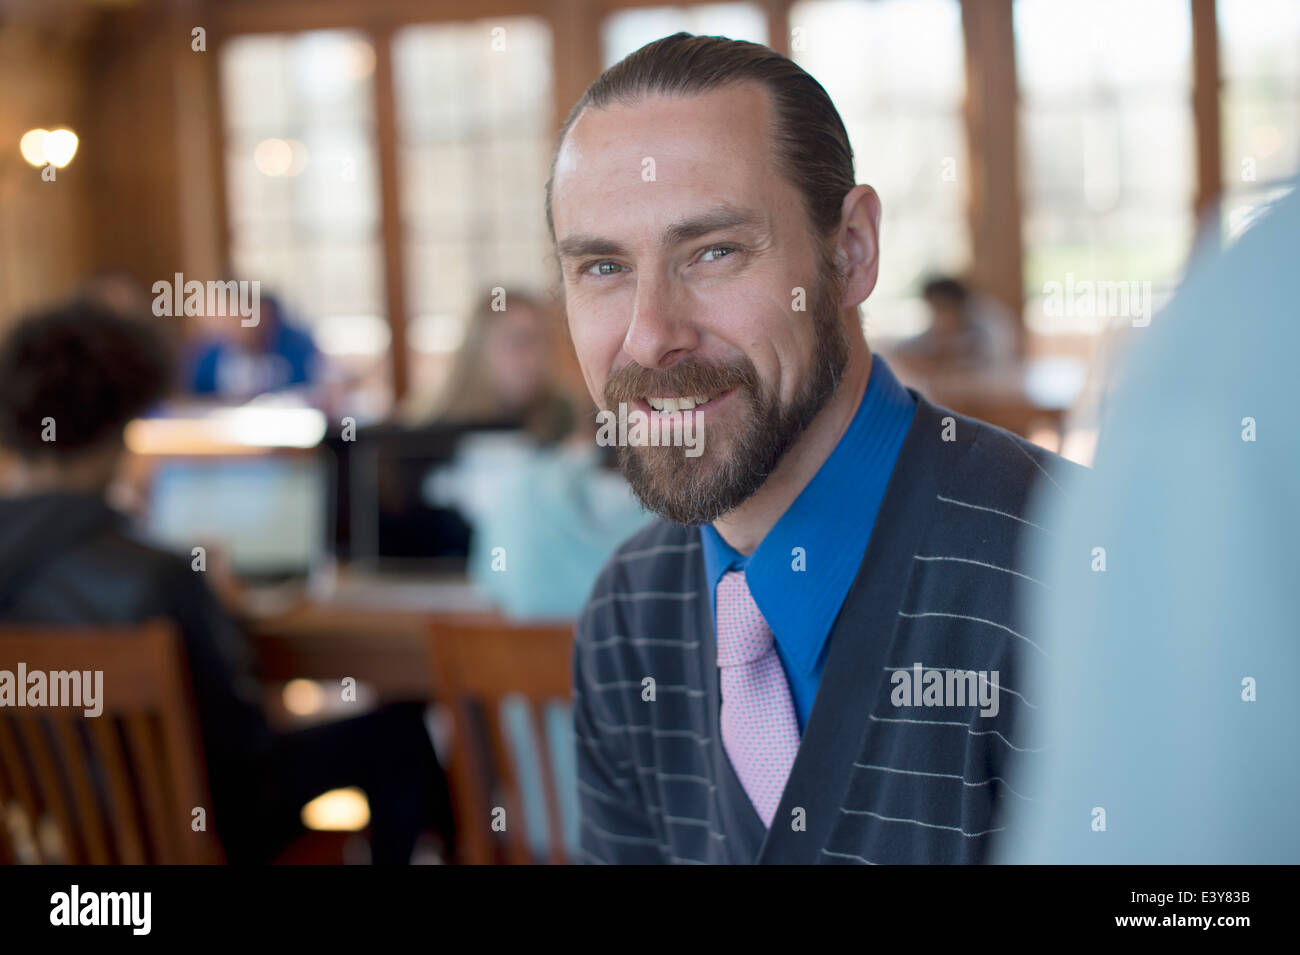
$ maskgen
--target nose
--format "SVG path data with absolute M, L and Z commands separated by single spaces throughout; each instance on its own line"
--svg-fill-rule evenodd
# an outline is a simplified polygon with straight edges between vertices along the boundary
M 643 272 L 638 278 L 633 313 L 622 348 L 633 359 L 645 368 L 662 368 L 673 364 L 698 346 L 699 334 L 690 316 L 690 310 L 684 298 L 677 293 L 669 279 Z

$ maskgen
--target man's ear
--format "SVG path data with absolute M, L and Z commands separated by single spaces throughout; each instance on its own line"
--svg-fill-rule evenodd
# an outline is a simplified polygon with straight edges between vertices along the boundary
M 856 307 L 871 294 L 877 281 L 879 261 L 879 229 L 881 214 L 880 198 L 871 186 L 863 184 L 856 186 L 846 194 L 842 205 L 840 235 L 836 255 L 845 275 L 845 284 L 840 308 Z

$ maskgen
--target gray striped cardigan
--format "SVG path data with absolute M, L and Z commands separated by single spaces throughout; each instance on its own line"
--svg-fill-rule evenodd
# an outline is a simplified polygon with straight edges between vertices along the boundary
M 578 623 L 573 664 L 575 736 L 581 823 L 579 861 L 600 863 L 976 863 L 988 859 L 990 844 L 1024 795 L 1006 784 L 1008 761 L 1034 753 L 1033 696 L 1020 680 L 1026 655 L 1046 652 L 1020 624 L 1016 588 L 1041 586 L 1019 558 L 1021 536 L 1050 533 L 1024 517 L 1031 488 L 1059 495 L 1065 473 L 1083 470 L 1003 430 L 934 406 L 913 391 L 918 403 L 857 576 L 833 625 L 825 668 L 789 781 L 769 831 L 748 800 L 721 745 L 715 639 L 698 529 L 657 518 L 624 543 L 601 571 Z M 997 713 L 983 716 L 979 705 L 900 705 L 898 674 L 919 664 L 931 670 L 997 673 Z

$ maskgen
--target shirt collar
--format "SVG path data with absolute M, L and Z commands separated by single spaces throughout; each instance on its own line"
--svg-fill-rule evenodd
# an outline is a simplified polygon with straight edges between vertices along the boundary
M 709 523 L 700 528 L 709 598 L 712 604 L 719 578 L 729 569 L 743 569 L 752 596 L 785 653 L 806 676 L 815 670 L 833 623 L 863 560 L 867 543 L 899 451 L 915 412 L 915 398 L 900 384 L 880 355 L 874 355 L 868 385 L 848 429 L 821 468 L 748 558 L 733 549 Z

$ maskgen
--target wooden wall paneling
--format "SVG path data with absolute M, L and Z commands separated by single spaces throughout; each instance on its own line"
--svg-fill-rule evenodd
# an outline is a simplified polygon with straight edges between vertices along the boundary
M 15 17 L 0 21 L 0 328 L 22 312 L 70 292 L 90 264 L 93 252 L 85 226 L 94 197 L 94 148 L 88 125 L 92 111 L 88 108 L 86 59 L 93 17 L 71 14 L 64 20 L 39 19 L 34 11 L 31 21 Z M 67 168 L 57 171 L 55 181 L 42 181 L 40 169 L 28 165 L 19 154 L 19 141 L 28 128 L 53 128 L 66 125 L 74 130 L 80 139 L 78 154 Z

